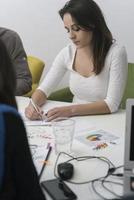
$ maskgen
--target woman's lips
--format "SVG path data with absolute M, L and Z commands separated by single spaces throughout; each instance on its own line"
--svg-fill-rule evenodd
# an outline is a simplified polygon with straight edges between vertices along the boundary
M 77 45 L 81 42 L 78 41 L 73 41 L 74 44 Z

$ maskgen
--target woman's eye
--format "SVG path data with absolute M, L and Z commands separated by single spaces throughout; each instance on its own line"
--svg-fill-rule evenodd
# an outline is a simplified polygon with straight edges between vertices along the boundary
M 71 31 L 70 29 L 65 27 L 67 33 L 70 33 L 68 32 L 73 31 L 78 32 L 81 28 L 78 26 L 75 25 L 71 27 Z
M 69 33 L 69 29 L 65 28 L 67 33 Z
M 77 28 L 73 29 L 74 31 L 78 32 L 80 29 L 78 26 Z
M 79 26 L 74 26 L 73 25 L 72 30 L 77 32 L 78 30 L 79 32 L 80 28 Z

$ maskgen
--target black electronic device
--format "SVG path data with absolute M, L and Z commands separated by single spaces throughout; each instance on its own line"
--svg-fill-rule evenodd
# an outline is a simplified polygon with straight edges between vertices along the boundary
M 74 168 L 72 164 L 67 162 L 62 163 L 58 164 L 57 169 L 59 177 L 63 180 L 67 180 L 71 178 L 72 178 L 74 170 Z
M 124 160 L 124 194 L 127 195 L 134 195 L 134 99 L 127 99 L 126 108 L 126 124 L 125 139 L 125 143 Z
M 76 200 L 77 198 L 77 197 L 73 191 L 62 181 L 58 179 L 53 179 L 51 180 L 43 181 L 41 184 L 42 186 L 48 193 L 52 198 L 54 200 Z

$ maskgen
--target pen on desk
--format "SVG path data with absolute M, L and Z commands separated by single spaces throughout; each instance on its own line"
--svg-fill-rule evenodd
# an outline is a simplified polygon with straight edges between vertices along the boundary
M 50 146 L 45 159 L 43 163 L 42 168 L 39 175 L 39 180 L 40 180 L 45 167 L 51 152 L 52 148 L 51 146 Z
M 42 122 L 43 121 L 43 117 L 38 108 L 35 104 L 33 100 L 32 99 L 31 97 L 30 101 L 32 105 L 41 118 Z

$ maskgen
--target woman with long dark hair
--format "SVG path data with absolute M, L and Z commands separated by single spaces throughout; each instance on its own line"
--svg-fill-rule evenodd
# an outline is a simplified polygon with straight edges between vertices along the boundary
M 41 84 L 32 96 L 33 101 L 39 109 L 40 113 L 35 110 L 31 103 L 28 106 L 25 111 L 26 115 L 29 119 L 39 119 L 42 113 L 40 107 L 45 103 L 47 98 L 54 89 L 56 85 L 60 82 L 66 71 L 70 71 L 69 86 L 71 91 L 74 96 L 73 99 L 74 105 L 58 107 L 48 110 L 47 116 L 48 122 L 58 117 L 69 117 L 73 116 L 112 113 L 118 111 L 119 106 L 123 95 L 127 77 L 127 55 L 124 47 L 120 47 L 113 38 L 111 33 L 106 23 L 101 10 L 94 0 L 69 0 L 59 12 L 64 24 L 64 26 L 72 43 L 63 48 L 56 58 L 49 72 Z

